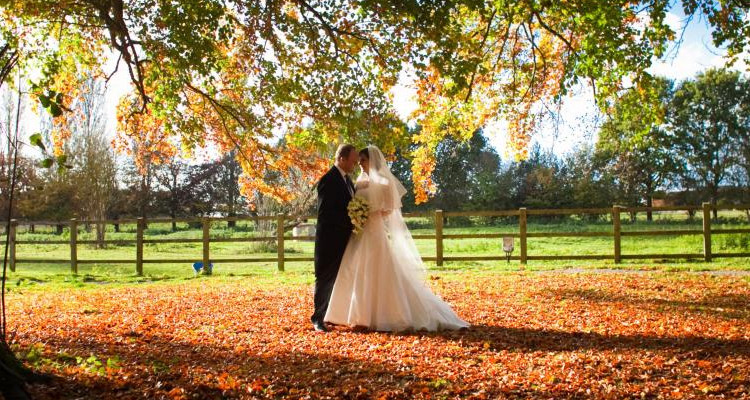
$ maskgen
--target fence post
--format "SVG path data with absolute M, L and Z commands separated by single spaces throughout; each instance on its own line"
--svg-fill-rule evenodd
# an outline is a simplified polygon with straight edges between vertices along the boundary
M 144 223 L 144 218 L 140 217 L 137 218 L 137 222 L 136 229 L 137 227 L 136 236 L 136 272 L 138 276 L 143 276 L 143 257 Z
M 443 228 L 444 214 L 443 210 L 435 210 L 435 222 L 436 254 L 436 266 L 443 266 Z
M 71 268 L 71 272 L 76 276 L 78 272 L 77 251 L 77 238 L 78 224 L 77 220 L 74 218 L 70 220 L 69 229 L 70 227 L 70 236 Z
M 212 273 L 212 268 L 209 268 L 210 260 L 210 225 L 211 223 L 209 217 L 202 217 L 202 256 L 203 268 L 204 274 L 209 275 Z
M 704 257 L 706 262 L 712 262 L 711 237 L 711 204 L 707 202 L 702 203 L 703 209 L 703 226 L 704 248 Z
M 18 223 L 16 219 L 11 219 L 10 224 L 9 233 L 8 231 L 9 239 L 9 267 L 11 272 L 16 272 L 16 232 Z
M 527 209 L 524 207 L 519 209 L 519 229 L 520 251 L 520 262 L 523 266 L 527 263 Z
M 613 230 L 614 244 L 614 262 L 617 264 L 621 263 L 621 222 L 620 218 L 621 208 L 620 206 L 614 205 L 612 211 Z
M 278 271 L 284 271 L 284 215 L 280 213 L 277 217 L 277 253 Z

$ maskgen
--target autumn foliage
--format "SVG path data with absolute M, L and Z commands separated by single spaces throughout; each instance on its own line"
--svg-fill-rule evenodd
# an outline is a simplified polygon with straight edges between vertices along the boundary
M 538 273 L 503 275 L 463 272 L 432 277 L 431 284 L 473 326 L 468 331 L 436 333 L 376 333 L 340 327 L 329 334 L 315 334 L 309 323 L 312 295 L 309 284 L 264 284 L 248 279 L 91 290 L 17 293 L 10 296 L 9 314 L 16 348 L 35 369 L 58 375 L 52 382 L 31 387 L 36 399 L 85 398 L 162 398 L 166 399 L 215 398 L 371 398 L 375 399 L 438 398 L 602 398 L 746 398 L 750 393 L 750 286 L 743 278 L 677 274 L 582 274 Z
M 264 194 L 285 202 L 294 194 L 281 186 L 268 184 L 268 175 L 296 175 L 310 182 L 322 174 L 336 144 L 346 141 L 360 145 L 375 144 L 391 155 L 397 149 L 413 158 L 412 173 L 417 203 L 426 201 L 435 190 L 433 179 L 436 146 L 448 137 L 465 140 L 492 122 L 503 122 L 509 138 L 510 152 L 520 159 L 526 158 L 528 143 L 569 90 L 583 86 L 591 88 L 603 110 L 627 89 L 642 87 L 653 59 L 663 55 L 676 34 L 664 21 L 673 3 L 662 1 L 438 1 L 397 0 L 391 1 L 324 1 L 290 0 L 263 2 L 236 0 L 131 1 L 66 0 L 58 1 L 0 1 L 0 41 L 17 56 L 20 71 L 35 80 L 33 93 L 41 99 L 53 92 L 56 104 L 48 105 L 57 119 L 52 135 L 58 155 L 70 134 L 65 125 L 77 96 L 75 84 L 88 75 L 110 78 L 114 71 L 102 69 L 103 60 L 111 51 L 117 58 L 116 67 L 132 81 L 132 93 L 120 101 L 118 147 L 157 164 L 160 157 L 178 150 L 187 156 L 204 147 L 236 155 L 244 171 L 240 179 L 244 195 Z M 687 20 L 705 18 L 713 28 L 714 45 L 726 49 L 731 62 L 747 54 L 749 25 L 746 7 L 737 2 L 680 2 Z M 409 132 L 392 107 L 392 90 L 402 76 L 411 76 L 419 106 L 411 118 L 420 128 Z

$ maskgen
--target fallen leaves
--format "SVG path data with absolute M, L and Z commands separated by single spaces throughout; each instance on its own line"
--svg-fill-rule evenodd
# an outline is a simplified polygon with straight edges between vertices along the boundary
M 308 321 L 312 303 L 309 286 L 289 284 L 268 289 L 249 280 L 233 282 L 209 281 L 130 288 L 109 288 L 68 292 L 10 294 L 9 313 L 16 349 L 34 369 L 58 376 L 51 383 L 34 385 L 30 389 L 36 399 L 83 398 L 161 398 L 165 399 L 260 398 L 592 398 L 684 398 L 707 397 L 742 398 L 750 394 L 750 284 L 738 278 L 689 277 L 679 274 L 660 276 L 579 275 L 481 275 L 463 272 L 430 283 L 473 326 L 469 331 L 430 333 L 378 333 L 339 327 L 329 334 L 314 334 Z

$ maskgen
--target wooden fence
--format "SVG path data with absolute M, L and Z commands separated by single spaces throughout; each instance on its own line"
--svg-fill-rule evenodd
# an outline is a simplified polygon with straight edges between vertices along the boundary
M 711 246 L 712 235 L 750 233 L 750 229 L 711 229 L 711 210 L 741 210 L 750 209 L 750 205 L 712 207 L 708 202 L 700 206 L 630 207 L 614 206 L 610 208 L 572 209 L 533 209 L 521 208 L 517 210 L 464 212 L 445 212 L 439 209 L 433 213 L 406 213 L 405 217 L 434 217 L 435 234 L 413 234 L 414 239 L 434 239 L 436 246 L 436 255 L 423 257 L 423 261 L 434 261 L 439 266 L 448 261 L 470 261 L 517 260 L 522 264 L 535 260 L 613 260 L 616 264 L 625 259 L 702 259 L 710 263 L 714 258 L 731 257 L 750 257 L 750 252 L 736 253 L 713 253 Z M 163 218 L 145 220 L 141 218 L 130 220 L 88 221 L 70 220 L 67 224 L 70 229 L 70 238 L 66 241 L 41 241 L 17 240 L 16 233 L 19 222 L 12 220 L 10 232 L 9 264 L 11 271 L 15 271 L 17 264 L 42 263 L 69 263 L 72 273 L 77 274 L 79 264 L 118 264 L 135 263 L 137 275 L 142 275 L 144 264 L 165 263 L 193 263 L 196 258 L 172 259 L 150 259 L 144 257 L 144 244 L 167 243 L 202 243 L 202 261 L 204 266 L 210 263 L 275 262 L 279 271 L 284 271 L 285 262 L 313 261 L 313 257 L 286 257 L 283 244 L 290 240 L 313 240 L 314 236 L 286 236 L 284 225 L 286 218 L 283 214 L 277 216 L 167 219 Z M 621 231 L 620 213 L 642 212 L 677 211 L 697 212 L 702 210 L 702 229 L 645 230 L 637 231 Z M 588 255 L 528 255 L 528 239 L 543 237 L 612 237 L 612 253 Z M 658 236 L 703 235 L 703 251 L 699 253 L 659 254 L 621 254 L 621 240 L 623 236 Z M 587 232 L 527 232 L 528 216 L 578 215 L 578 214 L 611 214 L 612 230 Z M 507 257 L 501 254 L 486 256 L 444 256 L 444 240 L 479 238 L 501 240 L 505 237 L 517 238 L 520 244 L 519 255 Z M 518 230 L 509 232 L 466 234 L 454 234 L 444 233 L 443 220 L 451 217 L 518 217 Z M 239 220 L 276 221 L 276 236 L 240 238 L 210 238 L 211 222 L 241 221 Z M 277 244 L 277 255 L 273 258 L 211 258 L 210 244 L 222 242 L 254 242 L 274 240 Z M 94 224 L 136 224 L 136 238 L 132 240 L 77 240 L 78 226 L 83 223 Z M 146 222 L 151 223 L 179 222 L 186 223 L 200 223 L 202 227 L 202 239 L 144 239 Z M 135 259 L 78 260 L 78 245 L 99 243 L 125 245 L 136 244 Z M 70 259 L 16 258 L 16 245 L 46 245 L 70 244 Z M 46 225 L 50 222 L 24 222 L 23 225 Z

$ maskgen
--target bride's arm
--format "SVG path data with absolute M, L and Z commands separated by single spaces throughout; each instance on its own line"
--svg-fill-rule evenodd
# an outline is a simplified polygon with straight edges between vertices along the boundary
M 383 207 L 380 213 L 384 217 L 390 215 L 395 208 L 394 200 L 393 187 L 389 184 L 385 185 L 382 195 L 383 197 Z
M 356 190 L 359 190 L 367 188 L 369 185 L 369 181 L 364 179 L 360 180 L 359 179 L 355 182 L 355 186 Z

